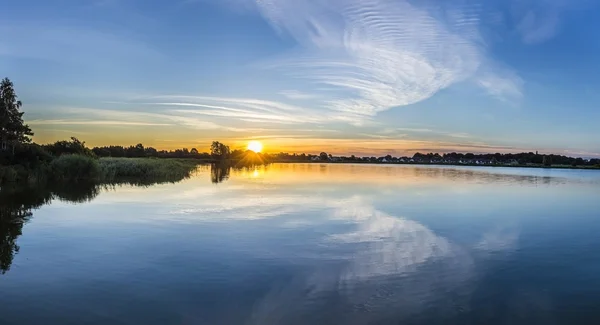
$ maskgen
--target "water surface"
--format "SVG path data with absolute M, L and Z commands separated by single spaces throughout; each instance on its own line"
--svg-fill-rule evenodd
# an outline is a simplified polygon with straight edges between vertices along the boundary
M 65 189 L 31 189 L 0 192 L 0 324 L 402 324 L 600 324 L 600 173 L 596 171 L 540 169 L 366 165 L 277 164 L 253 170 L 228 170 L 202 166 L 193 178 L 174 184 L 161 184 L 148 187 L 126 186 L 100 188 L 82 185 Z

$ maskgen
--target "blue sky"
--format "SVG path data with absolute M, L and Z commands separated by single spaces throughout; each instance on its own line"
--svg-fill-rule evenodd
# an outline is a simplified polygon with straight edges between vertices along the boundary
M 600 30 L 600 6 L 592 0 L 425 0 L 179 0 L 21 0 L 1 5 L 0 23 L 0 73 L 12 79 L 24 104 L 27 120 L 36 133 L 35 141 L 48 142 L 75 136 L 92 145 L 142 143 L 160 148 L 193 147 L 203 149 L 215 138 L 241 148 L 250 139 L 262 140 L 267 151 L 328 152 L 343 154 L 409 154 L 418 151 L 476 151 L 481 152 L 536 151 L 591 157 L 600 155 L 600 92 L 600 40 L 594 32 Z

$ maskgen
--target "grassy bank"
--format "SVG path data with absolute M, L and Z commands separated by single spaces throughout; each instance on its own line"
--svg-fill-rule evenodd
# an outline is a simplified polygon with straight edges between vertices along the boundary
M 142 158 L 97 158 L 81 155 L 62 155 L 47 163 L 38 164 L 33 168 L 27 168 L 21 165 L 0 166 L 0 184 L 15 183 L 26 183 L 33 184 L 53 182 L 79 182 L 114 183 L 126 182 L 141 183 L 157 180 L 174 182 L 189 177 L 196 168 L 198 161 L 189 159 L 164 159 Z
M 157 179 L 169 179 L 180 180 L 189 177 L 198 165 L 198 161 L 191 159 L 174 159 L 140 158 L 102 158 L 98 160 L 102 180 L 108 182 L 113 182 L 122 179 L 136 179 L 140 180 Z

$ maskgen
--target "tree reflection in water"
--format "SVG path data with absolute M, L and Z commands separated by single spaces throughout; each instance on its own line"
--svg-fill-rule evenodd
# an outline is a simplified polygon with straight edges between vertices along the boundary
M 211 181 L 216 184 L 221 183 L 229 178 L 231 169 L 231 166 L 227 164 L 211 164 Z
M 22 227 L 33 217 L 33 211 L 55 200 L 74 203 L 83 203 L 91 201 L 103 190 L 108 190 L 121 185 L 141 186 L 145 187 L 161 183 L 173 183 L 183 180 L 179 179 L 162 179 L 130 180 L 123 179 L 109 184 L 101 184 L 86 182 L 48 184 L 44 186 L 0 186 L 0 274 L 4 274 L 10 270 L 15 254 L 19 252 L 17 240 L 22 233 Z
M 68 186 L 60 186 L 55 184 L 50 187 L 34 187 L 30 186 L 22 187 L 3 187 L 0 191 L 0 273 L 4 274 L 10 269 L 14 256 L 19 250 L 17 243 L 17 239 L 22 233 L 23 226 L 33 215 L 32 211 L 42 206 L 51 202 L 54 198 L 66 201 L 78 203 L 88 201 L 94 198 L 99 192 L 95 185 L 77 184 L 71 184 Z
M 249 171 L 255 170 L 259 166 L 267 166 L 269 165 L 261 161 L 260 162 L 246 161 L 241 160 L 233 164 L 225 163 L 211 164 L 211 181 L 216 184 L 221 183 L 229 179 L 230 175 L 232 169 L 236 171 L 240 171 L 244 170 Z

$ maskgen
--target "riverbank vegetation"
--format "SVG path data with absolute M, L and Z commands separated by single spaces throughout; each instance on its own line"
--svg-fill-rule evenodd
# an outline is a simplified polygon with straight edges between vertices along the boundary
M 52 158 L 49 162 L 39 161 L 35 163 L 27 162 L 23 164 L 12 164 L 0 166 L 0 186 L 9 183 L 18 183 L 41 184 L 51 182 L 80 182 L 113 183 L 122 181 L 131 181 L 138 183 L 153 180 L 178 181 L 189 177 L 198 165 L 197 161 L 186 159 L 161 159 L 139 158 L 99 158 L 75 154 L 67 154 Z

